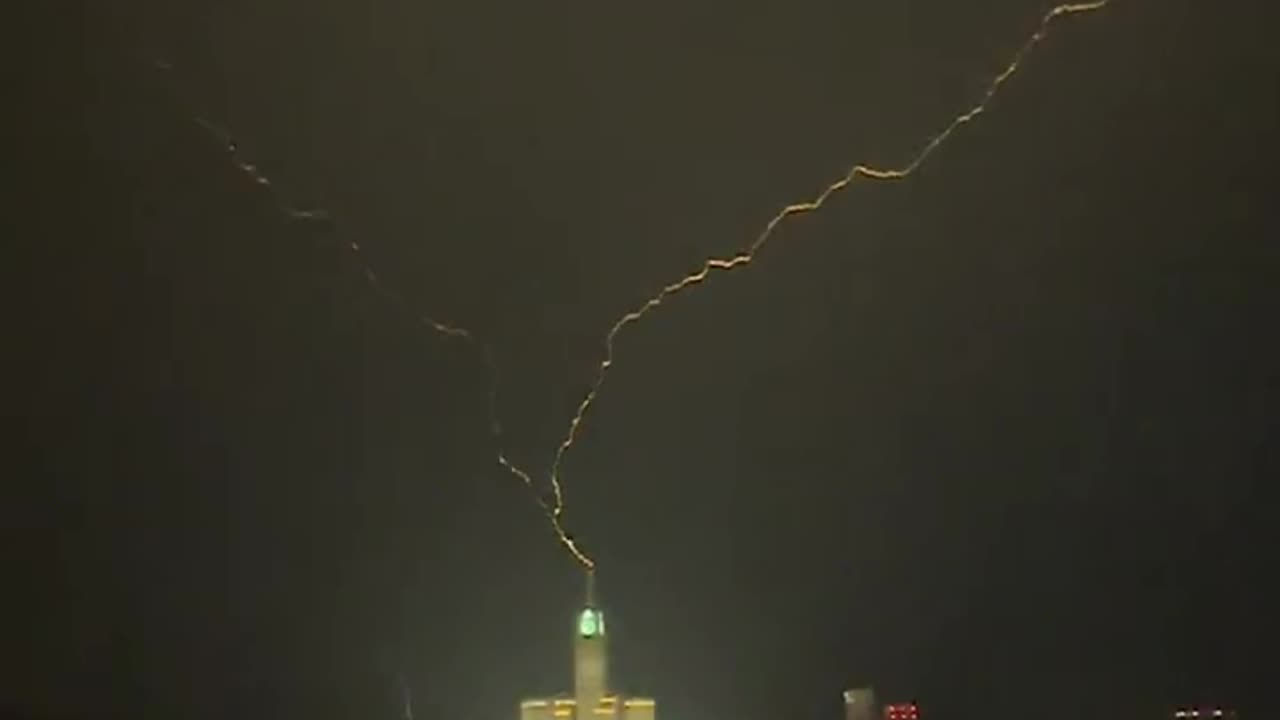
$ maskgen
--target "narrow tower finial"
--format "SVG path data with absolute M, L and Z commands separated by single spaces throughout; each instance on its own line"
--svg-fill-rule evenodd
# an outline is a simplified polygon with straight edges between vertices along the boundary
M 588 569 L 586 572 L 586 606 L 590 608 L 596 608 L 595 594 L 594 569 Z

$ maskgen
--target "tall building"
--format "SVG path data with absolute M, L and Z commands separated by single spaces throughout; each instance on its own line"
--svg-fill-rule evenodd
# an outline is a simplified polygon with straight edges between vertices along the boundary
M 878 720 L 878 711 L 873 688 L 858 688 L 844 691 L 845 720 Z
M 571 694 L 567 693 L 552 697 L 523 699 L 520 708 L 520 720 L 655 720 L 655 702 L 652 698 L 636 697 L 625 697 L 609 691 L 608 676 L 607 636 L 604 614 L 595 601 L 593 575 L 588 574 L 587 597 L 583 609 L 578 613 L 573 634 L 573 689 Z

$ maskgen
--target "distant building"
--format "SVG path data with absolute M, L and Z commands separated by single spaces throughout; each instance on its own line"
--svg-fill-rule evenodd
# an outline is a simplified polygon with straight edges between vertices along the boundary
M 884 720 L 920 720 L 920 714 L 918 706 L 913 702 L 908 703 L 903 703 L 889 704 L 885 705 L 883 715 Z
M 844 691 L 845 720 L 879 720 L 879 709 L 876 703 L 874 692 L 872 688 L 858 688 Z
M 520 720 L 655 720 L 655 702 L 652 698 L 624 697 L 609 692 L 607 668 L 607 638 L 604 615 L 595 602 L 592 578 L 589 574 L 586 604 L 578 615 L 573 638 L 574 672 L 573 693 L 552 697 L 524 699 L 520 707 Z

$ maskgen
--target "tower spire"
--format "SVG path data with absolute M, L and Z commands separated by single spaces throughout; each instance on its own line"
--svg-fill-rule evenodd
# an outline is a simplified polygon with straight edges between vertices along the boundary
M 607 661 L 604 616 L 596 605 L 594 572 L 588 568 L 586 572 L 586 605 L 578 615 L 577 629 L 574 638 L 574 661 L 575 669 L 574 694 L 578 711 L 577 720 L 590 720 L 607 690 Z

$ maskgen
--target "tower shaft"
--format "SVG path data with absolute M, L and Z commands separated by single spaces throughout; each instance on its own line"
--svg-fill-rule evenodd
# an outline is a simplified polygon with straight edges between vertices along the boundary
M 586 579 L 586 605 L 580 614 L 574 642 L 574 694 L 580 718 L 590 718 L 592 711 L 607 693 L 607 645 L 603 613 L 597 607 L 594 592 L 594 573 L 588 572 Z

